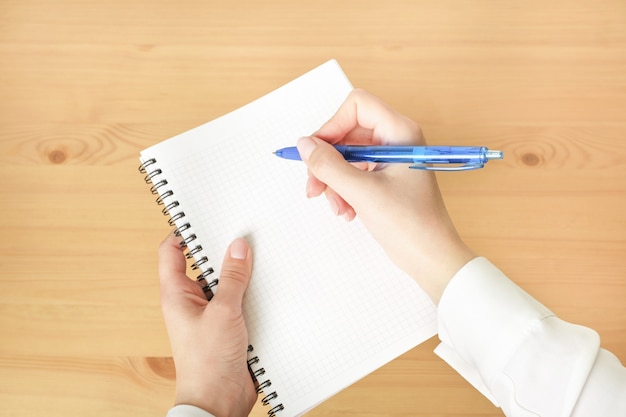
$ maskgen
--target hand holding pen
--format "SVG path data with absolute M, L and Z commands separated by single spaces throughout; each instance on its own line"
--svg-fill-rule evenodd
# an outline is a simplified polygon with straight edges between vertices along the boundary
M 448 215 L 433 172 L 416 172 L 401 164 L 351 163 L 332 145 L 350 143 L 357 143 L 366 146 L 378 146 L 392 142 L 399 146 L 424 147 L 425 143 L 421 130 L 415 122 L 401 115 L 372 95 L 361 90 L 354 90 L 348 97 L 334 116 L 311 137 L 301 138 L 297 143 L 298 156 L 302 158 L 310 171 L 306 191 L 308 197 L 316 197 L 325 194 L 332 211 L 351 221 L 357 214 L 393 262 L 415 279 L 436 303 L 448 281 L 461 267 L 475 256 L 461 240 Z

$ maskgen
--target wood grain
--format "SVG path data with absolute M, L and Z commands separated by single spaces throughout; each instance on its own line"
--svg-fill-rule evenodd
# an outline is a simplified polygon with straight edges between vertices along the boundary
M 107 0 L 2 0 L 0 8 L 0 272 L 0 416 L 163 416 L 174 400 L 174 367 L 160 312 L 156 273 L 156 247 L 169 229 L 137 169 L 139 150 L 232 110 L 268 92 L 332 57 L 337 58 L 355 85 L 371 91 L 421 124 L 430 144 L 480 144 L 505 151 L 505 159 L 473 173 L 438 175 L 446 203 L 462 236 L 478 252 L 490 258 L 524 288 L 565 319 L 597 329 L 606 348 L 626 359 L 626 74 L 626 4 L 621 0 L 493 2 L 487 1 L 291 1 Z M 431 352 L 437 341 L 433 338 L 311 411 L 311 416 L 498 416 L 503 415 Z M 251 414 L 261 417 L 267 411 L 258 405 Z

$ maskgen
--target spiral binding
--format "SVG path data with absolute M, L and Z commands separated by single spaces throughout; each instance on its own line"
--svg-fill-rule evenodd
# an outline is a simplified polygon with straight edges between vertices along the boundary
M 265 369 L 261 367 L 253 370 L 253 366 L 259 364 L 260 360 L 258 356 L 253 356 L 247 360 L 248 365 L 248 369 L 254 381 L 258 384 L 256 389 L 259 394 L 263 392 L 272 385 L 271 380 L 267 379 L 260 381 L 259 378 L 265 374 Z M 275 404 L 271 403 L 279 397 L 276 391 L 271 391 L 264 396 L 261 401 L 264 406 L 269 406 L 273 407 L 268 412 L 268 417 L 276 417 L 278 413 L 285 409 L 282 403 Z M 248 345 L 248 353 L 252 353 L 254 349 L 252 345 Z
M 203 255 L 203 248 L 199 243 L 193 246 L 193 242 L 197 240 L 197 236 L 192 231 L 192 227 L 190 223 L 184 221 L 185 213 L 180 209 L 180 205 L 178 201 L 174 199 L 174 191 L 167 189 L 168 181 L 163 177 L 163 173 L 161 169 L 157 167 L 157 162 L 154 157 L 143 162 L 139 167 L 139 172 L 145 175 L 144 179 L 147 184 L 151 184 L 150 190 L 152 194 L 158 195 L 156 201 L 158 205 L 164 205 L 162 212 L 165 216 L 169 216 L 168 223 L 171 227 L 176 227 L 174 231 L 175 235 L 182 238 L 181 247 L 188 249 L 185 255 L 188 259 L 196 258 L 196 260 L 192 265 L 192 269 L 202 271 L 196 278 L 200 284 L 208 301 L 213 297 L 213 288 L 219 283 L 217 278 L 210 281 L 207 280 L 214 271 L 213 267 L 207 266 L 203 270 L 200 266 L 209 263 L 209 258 Z
M 183 220 L 185 216 L 172 190 L 167 189 L 168 182 L 163 176 L 162 170 L 156 166 L 157 160 L 152 158 L 143 162 L 139 168 L 139 172 L 145 175 L 144 179 L 147 184 L 151 184 L 150 192 L 157 196 L 156 203 L 165 207 L 161 210 L 165 216 L 169 216 L 168 223 L 171 227 L 176 227 L 174 231 L 175 235 L 182 238 L 181 247 L 187 248 L 186 259 L 196 259 L 191 266 L 192 270 L 198 270 L 202 271 L 196 278 L 200 284 L 209 302 L 213 296 L 213 289 L 218 283 L 218 278 L 208 281 L 206 280 L 215 272 L 211 266 L 205 266 L 203 271 L 202 266 L 210 262 L 208 257 L 204 255 L 202 245 L 193 242 L 198 239 L 190 223 Z M 254 369 L 252 368 L 260 362 L 258 356 L 254 356 L 247 360 L 249 373 L 257 384 L 257 393 L 265 392 L 272 384 L 270 379 L 259 380 L 265 373 L 265 369 L 261 367 Z M 271 391 L 261 399 L 263 406 L 272 406 L 268 412 L 268 417 L 274 417 L 285 408 L 282 403 L 274 404 L 274 400 L 278 399 L 277 391 Z M 248 349 L 249 353 L 253 351 L 253 346 L 249 344 Z

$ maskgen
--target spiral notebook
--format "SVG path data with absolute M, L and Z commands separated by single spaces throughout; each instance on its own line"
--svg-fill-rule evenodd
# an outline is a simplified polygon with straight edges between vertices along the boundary
M 336 61 L 331 60 L 261 98 L 219 118 L 141 151 L 141 170 L 169 221 L 187 244 L 187 253 L 208 296 L 219 291 L 220 262 L 227 247 L 234 238 L 244 235 L 250 243 L 254 254 L 253 276 L 244 300 L 244 315 L 249 331 L 249 366 L 259 383 L 260 398 L 271 416 L 288 417 L 302 414 L 435 334 L 436 330 L 435 307 L 417 285 L 391 263 L 358 219 L 348 222 L 331 214 L 324 198 L 307 199 L 305 195 L 307 169 L 302 162 L 281 160 L 272 154 L 275 149 L 294 144 L 299 137 L 313 133 L 334 114 L 353 87 Z

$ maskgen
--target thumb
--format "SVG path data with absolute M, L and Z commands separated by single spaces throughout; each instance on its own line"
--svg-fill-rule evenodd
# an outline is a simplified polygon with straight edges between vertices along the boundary
M 250 280 L 252 268 L 252 255 L 250 247 L 246 240 L 242 238 L 238 238 L 232 242 L 227 251 L 223 261 L 218 286 L 214 300 L 220 302 L 225 302 L 234 305 L 241 306 L 244 294 L 248 286 Z
M 337 193 L 347 202 L 354 207 L 358 206 L 359 201 L 364 195 L 363 190 L 368 190 L 372 184 L 373 176 L 369 173 L 357 168 L 345 160 L 339 152 L 329 143 L 321 139 L 314 137 L 303 137 L 297 142 L 297 146 L 300 156 L 307 166 L 311 174 L 318 180 L 325 184 Z

